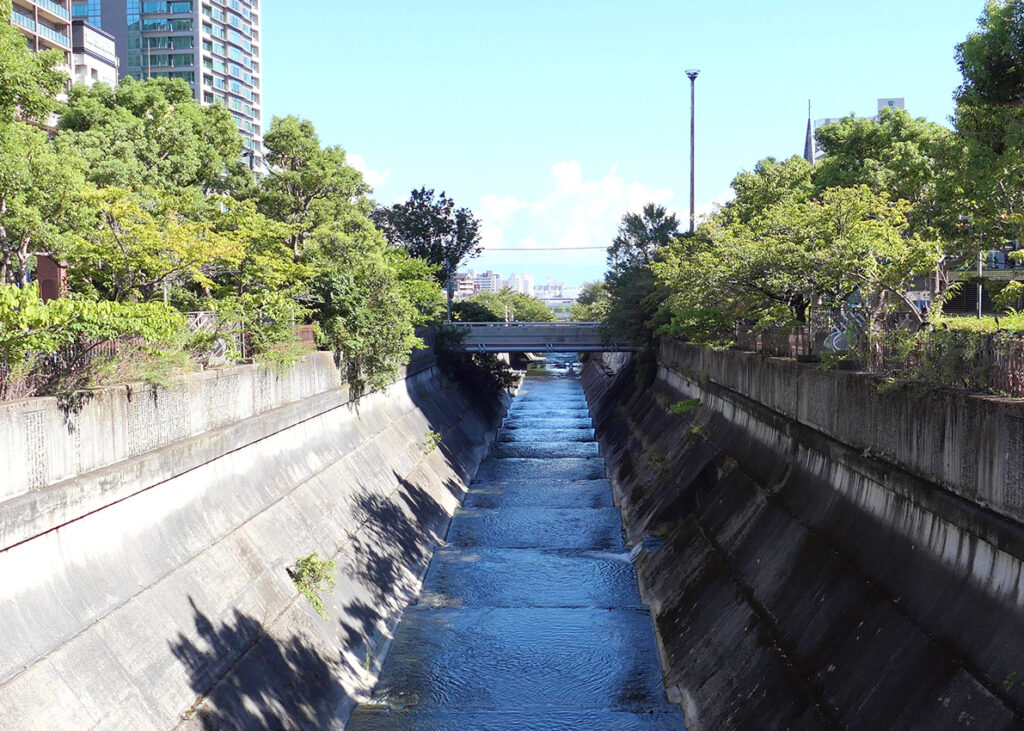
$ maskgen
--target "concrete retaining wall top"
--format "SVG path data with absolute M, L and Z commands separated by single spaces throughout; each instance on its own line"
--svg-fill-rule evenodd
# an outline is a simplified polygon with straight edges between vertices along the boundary
M 939 484 L 958 495 L 1019 521 L 1024 521 L 1024 401 L 908 386 L 894 387 L 869 374 L 822 370 L 821 366 L 737 351 L 717 351 L 689 344 L 670 342 L 663 344 L 661 357 L 664 364 L 696 379 L 704 379 L 752 399 L 777 412 L 824 433 L 849 446 L 896 465 L 929 482 Z

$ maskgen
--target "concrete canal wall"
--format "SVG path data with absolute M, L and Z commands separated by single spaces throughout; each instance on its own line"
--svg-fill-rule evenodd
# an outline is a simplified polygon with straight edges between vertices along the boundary
M 639 554 L 637 565 L 641 587 L 655 619 L 670 698 L 684 707 L 689 729 L 766 728 L 1012 728 L 1024 723 L 1024 610 L 1022 500 L 1024 404 L 1010 400 L 882 387 L 871 376 L 830 372 L 784 360 L 671 343 L 663 347 L 654 383 L 640 385 L 632 363 L 593 360 L 583 374 L 599 438 L 630 540 L 653 536 L 666 540 L 658 550 Z
M 500 397 L 448 382 L 429 359 L 389 389 L 352 401 L 329 354 L 313 354 L 283 375 L 249 366 L 187 376 L 168 390 L 141 385 L 98 390 L 77 413 L 66 412 L 52 398 L 0 404 L 0 728 L 169 728 L 337 727 L 372 686 L 390 631 L 404 607 L 418 592 L 423 571 L 500 423 L 505 404 Z M 291 581 L 287 568 L 312 551 L 338 562 L 337 587 L 323 594 L 328 619 L 321 619 Z

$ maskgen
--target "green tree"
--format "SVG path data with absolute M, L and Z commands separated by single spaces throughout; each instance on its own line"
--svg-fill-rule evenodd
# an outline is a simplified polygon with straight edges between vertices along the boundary
M 195 187 L 207 192 L 224 192 L 232 181 L 239 184 L 251 175 L 241 160 L 243 144 L 232 116 L 223 105 L 202 106 L 193 97 L 192 89 L 183 80 L 157 79 L 141 81 L 126 79 L 113 89 L 104 84 L 76 85 L 61 116 L 58 145 L 76 148 L 87 161 L 89 180 L 98 185 L 131 188 L 147 187 L 174 190 Z
M 768 208 L 761 217 L 736 225 L 720 219 L 705 226 L 699 241 L 674 243 L 652 268 L 668 295 L 663 310 L 670 334 L 705 341 L 729 341 L 736 322 L 745 322 L 757 329 L 773 326 L 790 326 L 805 322 L 811 297 L 818 298 L 827 309 L 843 308 L 855 295 L 868 312 L 871 333 L 879 333 L 887 313 L 898 307 L 911 311 L 923 322 L 924 314 L 907 296 L 915 277 L 933 271 L 942 256 L 939 243 L 910 232 L 910 204 L 870 190 L 867 186 L 824 190 L 821 198 L 802 202 L 784 201 Z
M 102 301 L 63 298 L 45 302 L 40 299 L 37 285 L 26 286 L 0 285 L 0 360 L 14 363 L 33 352 L 51 353 L 62 347 L 83 339 L 99 341 L 108 340 L 127 335 L 136 335 L 155 342 L 172 340 L 186 324 L 181 315 L 162 303 L 140 304 L 124 304 Z
M 411 192 L 409 200 L 389 207 L 379 207 L 373 211 L 371 218 L 382 231 L 391 245 L 405 250 L 411 255 L 422 259 L 437 267 L 438 282 L 444 283 L 450 273 L 454 273 L 462 262 L 480 254 L 480 223 L 468 208 L 455 208 L 455 202 L 443 192 L 437 197 L 434 190 L 423 188 Z
M 312 315 L 320 330 L 322 343 L 340 354 L 346 366 L 348 383 L 356 393 L 385 385 L 395 378 L 411 350 L 423 344 L 415 335 L 414 326 L 419 314 L 414 303 L 408 297 L 408 281 L 401 281 L 405 272 L 391 261 L 383 239 L 367 218 L 363 227 L 359 232 L 329 232 L 321 229 L 316 241 L 317 255 L 316 271 L 310 285 Z
M 372 206 L 366 196 L 372 191 L 359 172 L 347 164 L 344 150 L 337 146 L 322 147 L 313 123 L 293 116 L 274 119 L 264 138 L 266 158 L 270 171 L 260 186 L 258 209 L 270 218 L 286 224 L 290 227 L 288 242 L 296 262 L 301 259 L 307 241 L 319 227 L 336 225 L 342 219 L 354 220 L 365 217 Z
M 236 267 L 244 258 L 244 242 L 236 232 L 218 233 L 211 216 L 201 213 L 220 204 L 217 199 L 207 199 L 198 195 L 191 201 L 180 195 L 173 196 L 158 190 L 129 190 L 124 188 L 109 187 L 93 190 L 85 196 L 95 213 L 92 226 L 86 226 L 64 253 L 71 266 L 71 278 L 77 289 L 116 301 L 150 301 L 161 297 L 165 287 L 193 284 L 206 291 L 214 284 L 210 277 L 213 269 L 221 266 Z
M 651 203 L 645 205 L 640 214 L 632 213 L 625 214 L 618 229 L 618 234 L 607 251 L 608 266 L 611 272 L 620 273 L 627 269 L 646 266 L 653 261 L 655 251 L 660 247 L 667 245 L 678 233 L 679 222 L 676 216 L 668 213 L 665 207 Z
M 811 165 L 802 157 L 794 156 L 781 162 L 770 156 L 758 162 L 751 171 L 742 171 L 734 177 L 731 186 L 735 195 L 722 209 L 721 217 L 731 222 L 746 223 L 760 216 L 772 206 L 790 200 L 803 201 L 809 198 L 813 190 L 811 179 Z
M 640 214 L 628 213 L 623 216 L 618 233 L 607 251 L 608 269 L 604 279 L 608 297 L 608 306 L 604 324 L 605 335 L 611 339 L 634 343 L 653 351 L 656 345 L 655 322 L 661 297 L 650 266 L 678 233 L 678 220 L 674 214 L 668 214 L 664 207 L 647 203 Z
M 600 322 L 606 319 L 610 305 L 610 301 L 606 283 L 602 282 L 593 282 L 584 284 L 576 301 L 570 308 L 571 320 L 578 322 Z
M 67 81 L 68 74 L 60 68 L 65 62 L 64 54 L 57 50 L 49 50 L 39 53 L 33 53 L 26 47 L 25 38 L 10 22 L 12 7 L 11 0 L 0 0 L 0 123 L 11 122 L 17 118 L 29 121 L 44 121 L 57 105 L 56 96 Z
M 926 236 L 937 227 L 949 227 L 947 211 L 937 196 L 943 181 L 955 168 L 955 143 L 951 132 L 944 127 L 921 118 L 912 118 L 905 110 L 883 109 L 877 119 L 847 117 L 839 122 L 823 126 L 816 133 L 819 148 L 826 153 L 824 158 L 813 170 L 814 195 L 820 196 L 826 189 L 864 185 L 895 200 L 904 200 L 913 205 L 908 215 L 912 229 Z
M 1020 73 L 1024 66 L 1024 3 L 1020 0 L 989 0 L 979 21 L 979 28 L 956 47 L 956 61 L 963 76 L 963 83 L 956 91 L 957 103 L 996 105 L 1011 105 L 1024 109 L 1024 76 Z
M 522 322 L 550 322 L 555 320 L 555 316 L 543 302 L 531 296 L 505 288 L 498 292 L 486 292 L 475 295 L 453 306 L 453 318 L 465 322 L 500 322 L 506 319 Z
M 36 252 L 55 252 L 65 248 L 72 230 L 80 225 L 83 213 L 81 197 L 84 189 L 83 165 L 81 159 L 72 153 L 55 151 L 44 132 L 22 122 L 0 122 L 0 283 L 15 282 L 26 286 L 30 273 L 30 257 Z

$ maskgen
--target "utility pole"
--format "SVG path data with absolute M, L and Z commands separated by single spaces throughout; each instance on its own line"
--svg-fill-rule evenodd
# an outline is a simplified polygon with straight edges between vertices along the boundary
M 691 89 L 691 109 L 690 132 L 690 201 L 689 232 L 693 235 L 695 228 L 695 81 L 699 73 L 699 69 L 688 69 L 685 72 L 690 81 Z
M 452 323 L 452 305 L 454 285 L 452 274 L 451 260 L 448 257 L 445 261 L 447 305 L 447 322 Z

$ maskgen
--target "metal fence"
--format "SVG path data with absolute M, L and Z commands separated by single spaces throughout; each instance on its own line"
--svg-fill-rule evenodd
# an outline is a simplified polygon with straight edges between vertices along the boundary
M 924 381 L 930 385 L 1024 398 L 1024 334 L 1016 333 L 983 334 L 967 333 L 949 333 L 942 338 L 923 338 L 916 347 L 908 349 L 896 348 L 886 344 L 885 338 L 874 346 L 870 358 L 864 353 L 852 352 L 851 359 L 858 368 L 899 379 Z M 816 359 L 828 351 L 828 345 L 839 331 L 824 318 L 808 325 L 790 329 L 770 328 L 756 332 L 743 324 L 736 327 L 735 347 L 740 350 L 772 356 L 802 359 Z M 907 328 L 909 323 L 894 320 L 885 324 L 890 332 L 900 327 Z

